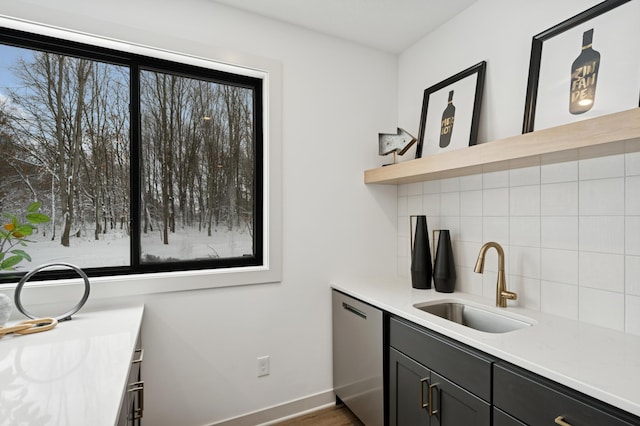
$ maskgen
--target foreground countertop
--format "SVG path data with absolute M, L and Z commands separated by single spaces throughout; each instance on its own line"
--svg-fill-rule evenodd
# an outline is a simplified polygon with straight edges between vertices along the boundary
M 0 338 L 0 412 L 4 414 L 0 420 L 0 426 L 20 425 L 83 426 L 116 425 L 143 314 L 143 306 L 136 306 L 91 312 L 80 311 L 74 315 L 71 321 L 61 322 L 52 330 L 29 335 L 8 335 Z
M 486 299 L 464 293 L 439 293 L 432 290 L 415 290 L 406 279 L 350 279 L 332 282 L 331 287 L 391 313 L 449 337 L 501 359 L 507 361 L 636 415 L 640 417 L 640 337 L 609 329 L 535 311 L 514 307 L 496 308 Z M 512 317 L 532 319 L 535 325 L 506 333 L 486 333 L 466 327 L 416 309 L 413 304 L 449 299 L 455 299 L 497 310 Z

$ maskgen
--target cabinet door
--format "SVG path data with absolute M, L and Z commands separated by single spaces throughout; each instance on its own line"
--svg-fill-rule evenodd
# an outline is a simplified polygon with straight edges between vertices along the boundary
M 429 425 L 428 404 L 427 400 L 430 372 L 427 368 L 394 349 L 390 347 L 389 360 L 389 411 L 390 415 L 389 424 L 393 426 L 422 426 Z
M 459 426 L 463 425 L 484 426 L 490 426 L 491 420 L 491 406 L 481 399 L 450 381 L 432 371 L 430 387 L 428 391 L 429 401 L 432 405 L 430 410 L 431 414 L 431 426 Z

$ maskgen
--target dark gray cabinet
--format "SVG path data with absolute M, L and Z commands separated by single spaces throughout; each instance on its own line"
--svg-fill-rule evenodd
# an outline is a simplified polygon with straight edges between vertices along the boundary
M 520 368 L 504 362 L 498 362 L 494 367 L 493 403 L 495 407 L 510 416 L 512 423 L 502 421 L 504 416 L 500 417 L 501 423 L 494 421 L 495 425 L 514 425 L 523 424 L 534 425 L 551 424 L 577 426 L 623 426 L 640 425 L 640 419 L 627 413 L 559 384 Z M 520 420 L 515 423 L 513 419 Z
M 417 425 L 444 426 L 458 426 L 462 425 L 489 426 L 491 422 L 491 368 L 493 359 L 453 341 L 423 328 L 396 318 L 390 318 L 389 329 L 389 423 L 393 426 L 412 426 Z

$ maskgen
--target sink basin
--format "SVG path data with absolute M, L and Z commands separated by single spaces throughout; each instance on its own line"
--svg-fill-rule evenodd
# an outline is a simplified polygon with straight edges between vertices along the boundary
M 518 319 L 466 304 L 457 302 L 440 302 L 438 303 L 426 303 L 413 305 L 414 307 L 428 313 L 468 327 L 477 330 L 490 333 L 504 333 L 528 327 L 533 325 L 533 323 Z

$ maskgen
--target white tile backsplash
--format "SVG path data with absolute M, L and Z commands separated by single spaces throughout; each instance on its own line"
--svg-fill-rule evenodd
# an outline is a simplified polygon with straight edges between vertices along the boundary
M 622 331 L 624 330 L 625 313 L 625 297 L 623 293 L 618 293 L 582 287 L 579 290 L 579 308 L 578 319 L 582 321 Z
M 623 293 L 625 280 L 624 265 L 625 259 L 623 255 L 600 253 L 580 252 L 579 257 L 579 283 L 580 287 L 594 288 Z
M 625 164 L 625 157 L 623 153 L 619 155 L 615 155 L 579 160 L 579 180 L 598 179 L 620 177 L 624 176 Z
M 482 173 L 473 175 L 398 186 L 398 273 L 408 277 L 409 259 L 408 214 L 427 214 L 429 229 L 449 229 L 452 234 L 458 279 L 455 290 L 479 295 L 493 302 L 495 295 L 497 256 L 494 249 L 487 252 L 484 274 L 475 274 L 473 270 L 482 242 L 496 241 L 504 247 L 506 258 L 507 287 L 520 295 L 518 301 L 509 304 L 547 312 L 640 335 L 640 152 L 621 155 L 557 162 L 538 166 Z
M 625 249 L 625 225 L 624 216 L 581 216 L 579 219 L 579 249 L 582 251 L 611 253 L 623 254 Z
M 539 216 L 541 207 L 540 197 L 541 191 L 540 185 L 531 185 L 527 186 L 523 186 L 511 187 L 509 195 L 510 209 L 510 216 Z
M 541 185 L 541 216 L 563 216 L 567 215 L 574 216 L 578 215 L 578 182 L 565 182 L 559 183 L 545 184 Z
M 624 182 L 625 178 L 613 178 L 607 179 L 579 181 L 579 215 L 624 215 L 624 199 L 625 195 Z
M 546 248 L 572 250 L 578 250 L 579 246 L 579 216 L 543 216 L 541 219 L 541 247 Z

